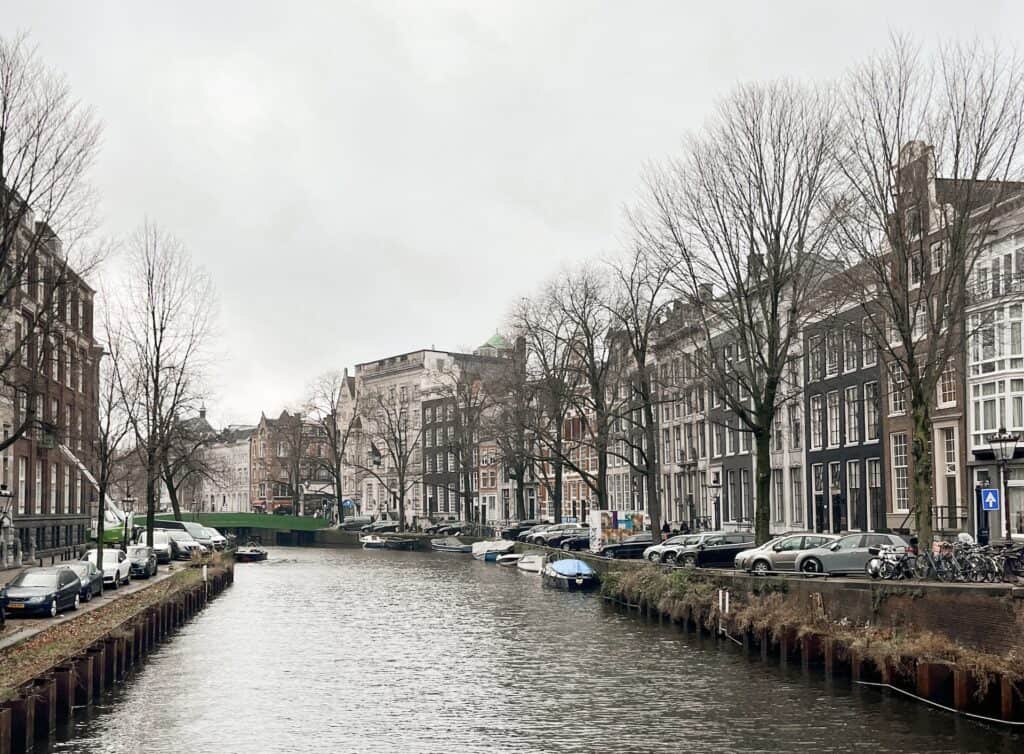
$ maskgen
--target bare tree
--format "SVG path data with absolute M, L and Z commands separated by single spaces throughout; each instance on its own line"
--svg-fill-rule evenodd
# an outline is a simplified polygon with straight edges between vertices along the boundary
M 638 246 L 629 254 L 612 264 L 616 283 L 614 300 L 608 307 L 614 322 L 619 360 L 629 365 L 626 378 L 631 387 L 631 395 L 620 415 L 627 427 L 635 424 L 635 416 L 640 418 L 638 431 L 626 433 L 625 438 L 631 450 L 626 459 L 634 471 L 643 477 L 646 488 L 647 506 L 655 541 L 661 536 L 661 501 L 659 491 L 660 466 L 657 449 L 657 408 L 665 387 L 656 385 L 653 358 L 653 345 L 666 308 L 671 268 L 664 264 L 646 248 Z M 630 442 L 636 436 L 643 437 L 642 443 Z
M 965 347 L 970 330 L 962 315 L 972 293 L 969 283 L 991 227 L 1006 213 L 1005 198 L 1022 192 L 1020 146 L 1024 128 L 1024 69 L 1019 57 L 979 43 L 947 46 L 927 57 L 905 38 L 894 38 L 889 49 L 850 72 L 842 90 L 844 132 L 836 153 L 844 181 L 844 194 L 837 203 L 836 237 L 841 259 L 848 270 L 837 288 L 862 307 L 868 333 L 888 364 L 890 400 L 899 405 L 906 395 L 913 428 L 911 506 L 921 541 L 930 542 L 933 530 L 933 477 L 932 410 L 939 381 Z
M 137 447 L 143 455 L 146 472 L 146 523 L 148 538 L 152 536 L 162 464 L 168 453 L 179 416 L 196 411 L 203 396 L 204 350 L 211 332 L 214 297 L 212 285 L 205 273 L 193 264 L 185 248 L 172 236 L 147 221 L 135 234 L 129 244 L 129 275 L 117 319 L 115 338 L 121 342 L 122 364 L 116 375 L 119 394 L 129 418 Z
M 829 198 L 835 178 L 833 159 L 836 131 L 827 94 L 788 83 L 742 86 L 720 104 L 706 131 L 687 140 L 684 156 L 648 173 L 645 199 L 632 218 L 639 245 L 669 268 L 668 283 L 689 310 L 701 358 L 694 362 L 704 382 L 737 418 L 742 430 L 753 434 L 757 454 L 755 524 L 758 543 L 769 538 L 770 430 L 784 395 L 783 378 L 793 357 L 814 288 L 822 273 L 825 246 L 830 236 Z
M 273 439 L 276 443 L 277 475 L 273 480 L 283 485 L 288 489 L 292 502 L 292 512 L 297 515 L 303 515 L 305 484 L 315 477 L 315 472 L 318 467 L 317 447 L 323 443 L 318 426 L 307 423 L 300 412 L 291 413 L 284 411 L 275 423 Z
M 37 397 L 45 391 L 43 374 L 57 345 L 61 322 L 71 323 L 73 308 L 79 304 L 78 280 L 94 269 L 104 251 L 100 246 L 90 247 L 87 240 L 95 226 L 94 193 L 87 178 L 99 148 L 101 128 L 90 110 L 75 100 L 65 79 L 44 65 L 23 35 L 10 39 L 0 38 L 0 271 L 0 332 L 6 347 L 0 351 L 0 384 L 26 393 L 25 410 L 18 412 L 13 430 L 0 443 L 0 450 L 10 446 L 33 427 L 52 432 L 37 413 Z M 76 310 L 74 322 L 82 317 Z M 91 310 L 82 313 L 91 319 Z
M 515 342 L 510 364 L 493 377 L 488 389 L 494 404 L 494 411 L 484 415 L 484 434 L 494 439 L 503 465 L 509 477 L 515 484 L 515 513 L 517 522 L 527 518 L 526 505 L 526 486 L 533 473 L 532 429 L 536 424 L 534 386 L 527 375 L 525 339 L 519 336 Z
M 360 442 L 355 444 L 366 451 L 364 456 L 350 457 L 353 466 L 365 474 L 377 480 L 398 505 L 399 527 L 404 531 L 406 495 L 420 482 L 418 461 L 422 434 L 422 425 L 413 414 L 409 401 L 394 391 L 387 393 L 377 390 L 361 397 L 358 413 L 360 417 Z
M 349 381 L 341 371 L 333 370 L 320 375 L 310 386 L 306 403 L 306 412 L 311 422 L 317 426 L 324 436 L 326 453 L 314 456 L 313 463 L 316 469 L 327 474 L 331 482 L 338 510 L 339 519 L 343 517 L 344 485 L 343 469 L 350 440 L 359 425 L 357 412 L 353 410 L 346 411 L 346 404 L 354 397 L 350 394 Z
M 195 418 L 177 420 L 171 427 L 160 460 L 160 477 L 168 493 L 175 518 L 181 520 L 181 504 L 183 491 L 191 489 L 193 505 L 196 490 L 203 480 L 213 481 L 219 477 L 223 470 L 206 452 L 215 437 L 203 420 Z

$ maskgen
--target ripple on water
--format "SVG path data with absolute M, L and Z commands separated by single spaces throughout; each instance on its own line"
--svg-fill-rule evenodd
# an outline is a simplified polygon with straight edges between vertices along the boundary
M 830 690 L 823 681 L 748 660 L 736 651 L 609 610 L 595 597 L 545 590 L 537 577 L 452 554 L 298 549 L 275 550 L 267 563 L 238 566 L 235 584 L 156 653 L 125 687 L 77 724 L 75 740 L 56 744 L 53 751 L 158 754 L 191 750 L 253 754 L 343 752 L 672 752 L 905 752 L 1015 751 L 1023 740 L 907 702 L 839 684 Z

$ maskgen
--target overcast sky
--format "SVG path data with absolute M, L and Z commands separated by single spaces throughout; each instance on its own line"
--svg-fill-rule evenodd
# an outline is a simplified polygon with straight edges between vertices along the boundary
M 741 80 L 832 77 L 885 43 L 891 31 L 912 32 L 924 43 L 974 35 L 1013 43 L 1024 24 L 1024 4 L 1017 2 L 583 2 L 275 2 L 96 2 L 0 0 L 4 34 L 28 30 L 45 61 L 66 74 L 76 95 L 93 106 L 104 124 L 104 146 L 94 177 L 102 196 L 105 234 L 124 237 L 147 216 L 177 235 L 215 279 L 219 301 L 219 335 L 211 415 L 216 423 L 253 422 L 300 399 L 309 380 L 320 372 L 424 347 L 453 350 L 482 343 L 501 325 L 512 303 L 571 261 L 615 252 L 624 236 L 622 208 L 636 198 L 642 164 L 674 152 L 683 134 L 700 126 L 714 103 Z

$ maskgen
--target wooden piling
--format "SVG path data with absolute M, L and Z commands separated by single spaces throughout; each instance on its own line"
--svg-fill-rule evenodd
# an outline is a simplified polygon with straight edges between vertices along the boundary
M 34 732 L 35 728 L 34 717 L 34 698 L 29 694 L 10 699 L 2 705 L 10 711 L 10 752 L 28 752 L 32 750 L 34 743 Z
M 954 706 L 957 710 L 962 711 L 966 710 L 969 706 L 970 702 L 970 693 L 971 681 L 969 673 L 965 670 L 955 669 L 953 672 L 953 696 Z
M 67 665 L 55 668 L 54 679 L 56 691 L 56 703 L 57 723 L 64 723 L 72 717 L 75 698 L 75 671 L 73 666 Z
M 75 671 L 74 676 L 75 680 L 74 699 L 75 706 L 87 706 L 92 702 L 94 685 L 93 678 L 93 661 L 91 655 L 87 655 L 75 659 L 74 663 Z
M 92 696 L 93 700 L 99 699 L 107 687 L 106 683 L 105 660 L 105 651 L 103 645 L 96 645 L 88 651 L 92 659 L 92 671 L 93 691 Z
M 0 705 L 0 754 L 12 754 L 11 744 L 11 710 Z
M 56 729 L 57 721 L 57 695 L 56 684 L 53 678 L 39 678 L 34 681 L 31 693 L 34 698 L 34 734 L 37 739 L 49 740 Z

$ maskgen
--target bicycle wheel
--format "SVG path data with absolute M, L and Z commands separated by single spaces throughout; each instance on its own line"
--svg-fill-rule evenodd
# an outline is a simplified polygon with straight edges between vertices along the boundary
M 914 566 L 914 574 L 918 580 L 930 580 L 935 578 L 934 569 L 929 558 L 923 555 L 917 557 Z
M 896 574 L 896 569 L 893 563 L 887 560 L 882 560 L 878 567 L 879 577 L 883 579 L 893 579 Z

